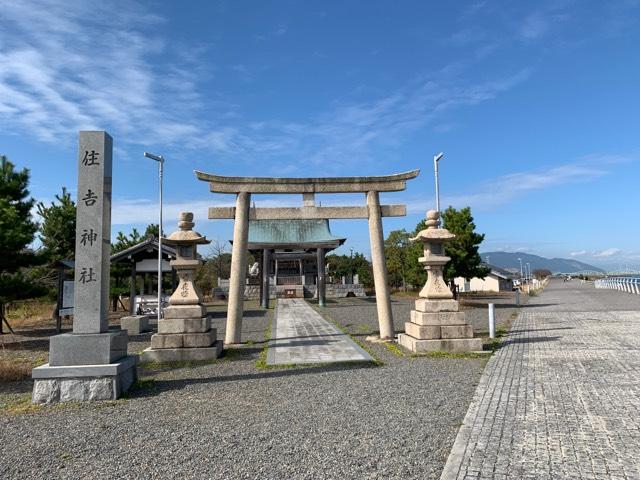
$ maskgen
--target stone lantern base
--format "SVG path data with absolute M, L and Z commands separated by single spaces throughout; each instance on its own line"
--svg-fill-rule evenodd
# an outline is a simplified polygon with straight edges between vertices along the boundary
M 415 310 L 411 310 L 411 321 L 405 323 L 405 334 L 398 334 L 398 343 L 414 353 L 425 353 L 437 351 L 454 352 L 482 351 L 482 339 L 473 337 L 473 327 L 466 322 L 464 313 L 458 311 L 459 307 L 457 300 L 430 300 L 422 298 L 415 301 Z
M 203 316 L 205 312 L 203 307 L 199 305 L 189 305 L 181 306 L 169 306 L 164 311 L 164 318 L 158 322 L 158 333 L 151 336 L 151 347 L 144 350 L 141 357 L 141 362 L 207 361 L 219 358 L 223 348 L 223 341 L 217 341 L 217 333 L 215 328 L 211 328 L 210 319 Z

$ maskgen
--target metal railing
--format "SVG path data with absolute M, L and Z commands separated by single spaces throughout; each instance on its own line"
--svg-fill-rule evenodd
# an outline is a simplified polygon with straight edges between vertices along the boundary
M 594 282 L 595 288 L 606 289 L 612 289 L 634 294 L 640 294 L 640 277 L 611 277 L 597 280 Z

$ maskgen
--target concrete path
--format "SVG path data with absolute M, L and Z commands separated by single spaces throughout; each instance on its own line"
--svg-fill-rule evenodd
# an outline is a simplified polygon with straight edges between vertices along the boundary
M 271 339 L 267 355 L 267 365 L 274 365 L 322 363 L 353 361 L 373 361 L 372 357 L 360 347 L 347 335 L 325 320 L 302 299 L 278 299 L 272 329 Z
M 442 475 L 441 479 L 640 479 L 640 296 L 615 291 L 597 290 L 590 284 L 583 285 L 575 280 L 571 282 L 553 281 L 540 297 L 533 298 L 515 322 L 501 349 L 491 358 L 484 372 Z

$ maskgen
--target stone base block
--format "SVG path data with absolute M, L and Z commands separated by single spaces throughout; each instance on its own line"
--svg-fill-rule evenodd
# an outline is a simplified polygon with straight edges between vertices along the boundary
M 405 325 L 405 330 L 406 334 L 418 339 L 437 339 L 441 338 L 441 326 L 424 326 L 418 325 L 414 323 L 406 322 Z
M 126 331 L 129 336 L 138 335 L 142 333 L 150 330 L 149 323 L 149 315 L 136 315 L 130 316 L 122 317 L 120 321 L 121 323 L 121 330 Z
M 203 348 L 174 348 L 158 349 L 148 348 L 143 351 L 141 358 L 141 362 L 157 362 L 161 363 L 168 362 L 191 361 L 204 361 L 216 359 L 220 356 L 223 348 L 223 341 L 217 341 L 212 346 Z
M 421 298 L 415 301 L 415 310 L 428 313 L 449 311 L 450 312 L 457 312 L 459 309 L 459 305 L 457 301 L 452 299 L 448 300 L 429 300 L 425 298 Z
M 102 400 L 113 400 L 122 396 L 131 386 L 137 378 L 137 356 L 126 356 L 118 362 L 102 365 L 51 366 L 47 364 L 33 369 L 32 374 L 34 381 L 32 400 L 33 404 L 48 404 L 60 402 L 78 402 Z
M 452 326 L 441 326 L 441 339 L 460 339 L 473 338 L 473 327 L 470 325 L 456 325 Z
M 128 336 L 125 331 L 118 331 L 95 334 L 81 334 L 67 333 L 54 336 L 50 338 L 49 359 L 49 366 L 102 365 L 114 363 L 127 355 Z
M 411 322 L 420 325 L 430 325 L 434 326 L 451 325 L 464 325 L 467 323 L 465 319 L 465 312 L 432 312 L 430 313 L 421 311 L 411 310 Z
M 398 344 L 415 353 L 427 353 L 436 351 L 440 351 L 458 353 L 476 351 L 482 351 L 482 341 L 480 338 L 458 339 L 436 339 L 428 340 L 418 339 L 406 334 L 398 334 Z
M 211 323 L 209 318 L 168 318 L 166 317 L 158 322 L 158 333 L 163 334 L 190 333 L 203 333 L 210 330 Z
M 201 318 L 206 316 L 206 310 L 204 306 L 198 305 L 173 305 L 163 309 L 164 319 L 184 319 Z
M 154 334 L 151 338 L 151 348 L 154 349 L 181 348 L 192 348 L 209 347 L 216 342 L 217 334 L 216 329 L 212 329 L 206 332 L 200 333 L 157 334 Z

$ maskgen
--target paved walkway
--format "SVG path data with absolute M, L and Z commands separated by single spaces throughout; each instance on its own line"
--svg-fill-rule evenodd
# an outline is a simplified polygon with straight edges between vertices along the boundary
M 372 357 L 360 347 L 347 335 L 325 320 L 302 299 L 278 299 L 272 329 L 271 339 L 267 355 L 267 365 L 323 363 L 353 361 L 373 361 Z
M 501 348 L 490 360 L 484 372 L 442 475 L 442 479 L 640 479 L 640 297 L 620 292 L 601 290 L 573 281 L 565 284 L 561 281 L 551 283 L 544 293 L 523 310 Z

